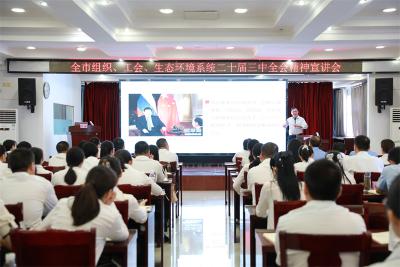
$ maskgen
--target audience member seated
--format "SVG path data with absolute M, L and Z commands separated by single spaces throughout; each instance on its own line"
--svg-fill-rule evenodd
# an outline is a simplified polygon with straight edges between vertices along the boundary
M 91 169 L 87 176 L 85 184 L 75 197 L 64 198 L 60 200 L 56 207 L 50 213 L 34 230 L 54 229 L 65 230 L 89 230 L 92 228 L 96 228 L 96 264 L 99 259 L 107 239 L 114 241 L 122 241 L 127 239 L 129 235 L 128 229 L 114 203 L 115 195 L 113 190 L 117 183 L 117 175 L 111 170 L 103 166 L 98 166 Z
M 0 198 L 0 250 L 2 246 L 3 247 L 8 248 L 6 249 L 11 250 L 11 243 L 9 235 L 11 230 L 18 227 L 16 223 L 15 224 L 15 219 L 13 215 L 9 213 L 5 206 L 3 202 Z
M 332 146 L 332 151 L 335 151 L 340 153 L 342 157 L 343 158 L 347 157 L 346 152 L 346 147 L 344 143 L 342 142 L 334 142 Z
M 347 157 L 343 160 L 343 168 L 351 173 L 358 172 L 382 172 L 384 166 L 382 161 L 378 158 L 368 154 L 368 150 L 370 149 L 370 139 L 366 136 L 360 135 L 355 138 L 354 142 L 354 148 L 356 152 L 356 155 Z
M 170 148 L 168 143 L 166 139 L 165 138 L 161 138 L 156 141 L 156 144 L 159 150 L 159 161 L 168 162 L 177 162 L 178 164 L 179 160 L 177 154 L 170 151 Z
M 389 165 L 390 163 L 388 159 L 388 153 L 395 147 L 395 143 L 390 139 L 385 139 L 381 141 L 381 149 L 382 155 L 380 158 L 383 162 L 384 165 Z
M 142 200 L 139 204 L 136 198 L 132 195 L 128 194 L 124 194 L 117 186 L 114 187 L 115 197 L 115 201 L 123 201 L 128 200 L 128 211 L 129 217 L 133 220 L 138 223 L 142 223 L 146 222 L 147 218 L 147 212 L 145 206 L 147 200 Z M 108 156 L 100 159 L 99 165 L 111 168 L 117 175 L 118 179 L 120 179 L 122 175 L 122 171 L 120 161 L 119 159 L 112 157 Z
M 124 140 L 122 138 L 118 137 L 113 140 L 113 141 L 115 152 L 122 149 L 125 149 Z
M 32 146 L 29 142 L 25 141 L 21 141 L 16 147 L 17 149 L 20 148 L 31 149 L 32 147 Z
M 160 161 L 159 158 L 159 148 L 155 145 L 149 145 L 149 158 L 154 160 L 156 161 Z
M 68 150 L 66 156 L 66 160 L 68 168 L 57 172 L 53 176 L 52 181 L 51 181 L 54 186 L 59 185 L 81 185 L 85 183 L 86 178 L 87 174 L 87 170 L 82 168 L 83 163 L 85 158 L 82 150 L 78 147 L 73 147 Z
M 136 158 L 133 160 L 132 167 L 137 170 L 145 173 L 149 173 L 153 172 L 156 174 L 156 178 L 157 182 L 163 182 L 163 181 L 168 178 L 164 174 L 162 165 L 157 161 L 150 158 L 150 153 L 149 146 L 146 142 L 142 141 L 140 141 L 135 144 L 135 152 Z
M 306 169 L 308 165 L 312 163 L 314 161 L 313 156 L 313 149 L 311 146 L 305 145 L 303 145 L 299 148 L 298 153 L 299 157 L 301 160 L 301 162 L 298 162 L 294 164 L 294 168 L 296 173 L 299 172 L 305 172 Z
M 383 193 L 384 193 L 388 192 L 395 178 L 399 175 L 400 175 L 400 147 L 395 147 L 389 152 L 388 157 L 388 162 L 390 162 L 390 165 L 386 166 L 383 170 L 379 179 L 377 183 L 377 190 Z
M 256 202 L 254 186 L 254 183 L 263 184 L 273 179 L 273 174 L 270 165 L 270 160 L 278 151 L 278 147 L 275 143 L 268 142 L 262 146 L 261 151 L 260 158 L 261 162 L 258 166 L 253 168 L 249 170 L 248 175 L 248 189 L 252 191 L 252 195 L 253 203 L 255 206 Z
M 11 153 L 12 151 L 16 149 L 17 144 L 15 140 L 8 139 L 3 142 L 3 145 L 5 149 L 7 154 Z
M 320 136 L 312 136 L 310 139 L 310 145 L 313 149 L 313 156 L 314 160 L 324 159 L 326 154 L 327 153 L 319 148 L 319 147 L 321 143 L 321 139 Z
M 5 148 L 3 145 L 0 145 L 0 179 L 5 176 L 10 175 L 12 173 L 10 169 L 8 167 L 8 163 L 7 165 L 6 160 L 7 154 Z
M 120 150 L 114 155 L 119 159 L 121 163 L 121 167 L 123 172 L 121 177 L 118 182 L 118 184 L 130 184 L 135 186 L 144 185 L 151 185 L 151 194 L 157 196 L 165 194 L 163 190 L 155 181 L 150 178 L 143 172 L 137 170 L 132 167 L 133 160 L 130 152 L 126 150 Z
M 341 172 L 342 176 L 342 184 L 356 184 L 356 182 L 353 174 L 345 170 L 344 171 L 343 165 L 342 163 L 344 158 L 342 153 L 338 151 L 331 151 L 326 154 L 326 159 L 331 161 L 335 163 L 339 168 Z
M 324 159 L 315 162 L 309 165 L 305 173 L 305 181 L 304 192 L 307 202 L 305 206 L 292 211 L 285 215 L 279 218 L 278 224 L 276 229 L 275 248 L 277 255 L 277 264 L 280 265 L 280 256 L 279 233 L 284 230 L 289 233 L 310 234 L 344 234 L 360 234 L 366 231 L 366 226 L 364 221 L 360 215 L 349 211 L 348 209 L 336 204 L 335 201 L 340 193 L 342 176 L 339 168 L 332 162 Z M 309 252 L 293 251 L 288 251 L 288 266 L 307 266 Z M 350 254 L 344 253 L 340 255 L 342 266 L 358 266 L 358 253 Z
M 93 143 L 89 142 L 85 142 L 84 146 L 83 144 L 83 149 L 85 157 L 82 167 L 84 169 L 88 172 L 94 167 L 98 165 L 99 160 L 97 157 L 99 151 L 98 150 L 97 146 Z
M 247 159 L 248 160 L 242 159 L 242 166 L 246 165 L 245 164 L 253 162 L 255 159 L 255 158 L 252 153 L 253 148 L 256 144 L 261 143 L 256 139 L 251 139 L 248 143 L 248 144 L 247 148 L 248 146 L 249 155 Z
M 251 139 L 249 138 L 248 138 L 243 141 L 243 150 L 240 151 L 236 153 L 235 154 L 232 159 L 232 162 L 236 163 L 236 158 L 238 157 L 242 158 L 242 166 L 244 166 L 249 163 L 248 160 L 251 151 L 248 148 L 248 144 Z
M 113 156 L 115 151 L 113 142 L 106 140 L 102 142 L 100 146 L 100 158 L 108 156 Z
M 301 162 L 301 160 L 298 153 L 299 149 L 303 144 L 299 139 L 293 139 L 291 140 L 290 140 L 287 147 L 287 151 L 291 152 L 294 159 L 295 163 Z
M 287 201 L 304 200 L 303 189 L 303 183 L 299 181 L 295 173 L 294 164 L 294 159 L 290 152 L 280 152 L 270 160 L 270 165 L 274 176 L 273 180 L 264 183 L 260 193 L 260 198 L 256 208 L 256 215 L 263 218 L 268 217 L 267 229 L 274 229 L 274 201 Z
M 51 174 L 52 177 L 52 172 L 47 170 L 42 166 L 43 162 L 43 150 L 39 148 L 35 147 L 32 147 L 30 150 L 32 151 L 34 155 L 35 161 L 36 172 L 35 173 L 40 175 L 41 174 Z
M 69 148 L 69 146 L 68 142 L 64 141 L 61 141 L 57 143 L 56 148 L 58 154 L 57 154 L 53 156 L 49 159 L 49 166 L 54 167 L 58 167 L 67 166 L 66 158 L 66 154 Z
M 261 161 L 259 157 L 261 153 L 261 149 L 263 144 L 259 143 L 258 143 L 253 146 L 252 153 L 254 159 L 253 162 L 248 163 L 243 166 L 240 171 L 233 184 L 233 188 L 237 194 L 240 194 L 242 186 L 242 185 L 245 181 L 245 173 L 248 172 L 251 167 L 255 167 L 259 165 Z
M 78 147 L 82 149 L 83 150 L 84 145 L 89 142 L 86 140 L 81 140 L 78 145 Z M 95 146 L 99 149 L 100 149 L 100 146 L 98 145 Z
M 97 137 L 93 137 L 89 139 L 89 143 L 90 142 L 96 145 L 96 146 L 100 151 L 101 140 Z
M 400 241 L 400 176 L 398 176 L 392 184 L 392 186 L 390 187 L 386 203 L 388 219 L 392 230 L 398 239 Z M 391 267 L 400 266 L 400 242 L 397 242 L 392 251 L 390 255 L 384 262 L 372 265 L 371 267 Z
M 57 199 L 52 184 L 44 178 L 39 176 L 35 176 L 34 154 L 29 150 L 25 149 L 17 149 L 10 153 L 8 160 L 9 167 L 13 173 L 9 176 L 0 181 L 0 197 L 4 202 L 6 204 L 15 204 L 19 202 L 23 203 L 23 215 L 24 219 L 23 224 L 26 228 L 30 228 L 41 222 L 43 216 L 49 213 L 57 203 Z

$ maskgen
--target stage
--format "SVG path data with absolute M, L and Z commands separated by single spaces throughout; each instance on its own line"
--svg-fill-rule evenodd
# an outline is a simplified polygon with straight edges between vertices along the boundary
M 224 181 L 225 177 L 224 172 L 224 167 L 215 166 L 201 167 L 197 167 L 183 166 L 183 178 L 182 176 L 183 189 L 185 191 L 199 191 L 220 190 L 224 190 Z

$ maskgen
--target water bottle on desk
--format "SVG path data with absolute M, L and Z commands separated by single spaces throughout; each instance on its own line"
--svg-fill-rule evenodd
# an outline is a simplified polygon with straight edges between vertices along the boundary
M 364 175 L 364 191 L 366 191 L 366 192 L 370 190 L 371 188 L 371 173 L 369 172 L 365 172 Z
M 149 178 L 153 180 L 155 182 L 157 182 L 157 179 L 155 171 L 150 171 L 149 174 Z

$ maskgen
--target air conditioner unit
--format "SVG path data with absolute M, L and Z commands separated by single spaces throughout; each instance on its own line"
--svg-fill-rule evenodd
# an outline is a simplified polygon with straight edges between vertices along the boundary
M 0 140 L 1 144 L 4 140 L 9 139 L 11 139 L 17 141 L 18 141 L 18 122 L 17 118 L 18 118 L 16 109 L 0 109 Z
M 396 143 L 396 147 L 400 145 L 400 107 L 395 107 L 397 108 L 391 108 L 390 111 L 390 138 Z

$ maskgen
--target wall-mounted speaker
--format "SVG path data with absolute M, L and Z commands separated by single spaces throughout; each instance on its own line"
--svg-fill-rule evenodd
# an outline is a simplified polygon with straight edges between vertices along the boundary
M 379 106 L 380 105 L 386 106 L 387 105 L 393 105 L 393 78 L 378 78 L 376 79 L 375 80 L 375 105 Z
M 18 78 L 18 93 L 19 105 L 23 105 L 28 107 L 29 109 L 30 107 L 32 114 L 34 111 L 34 107 L 36 104 L 36 80 L 33 78 Z

